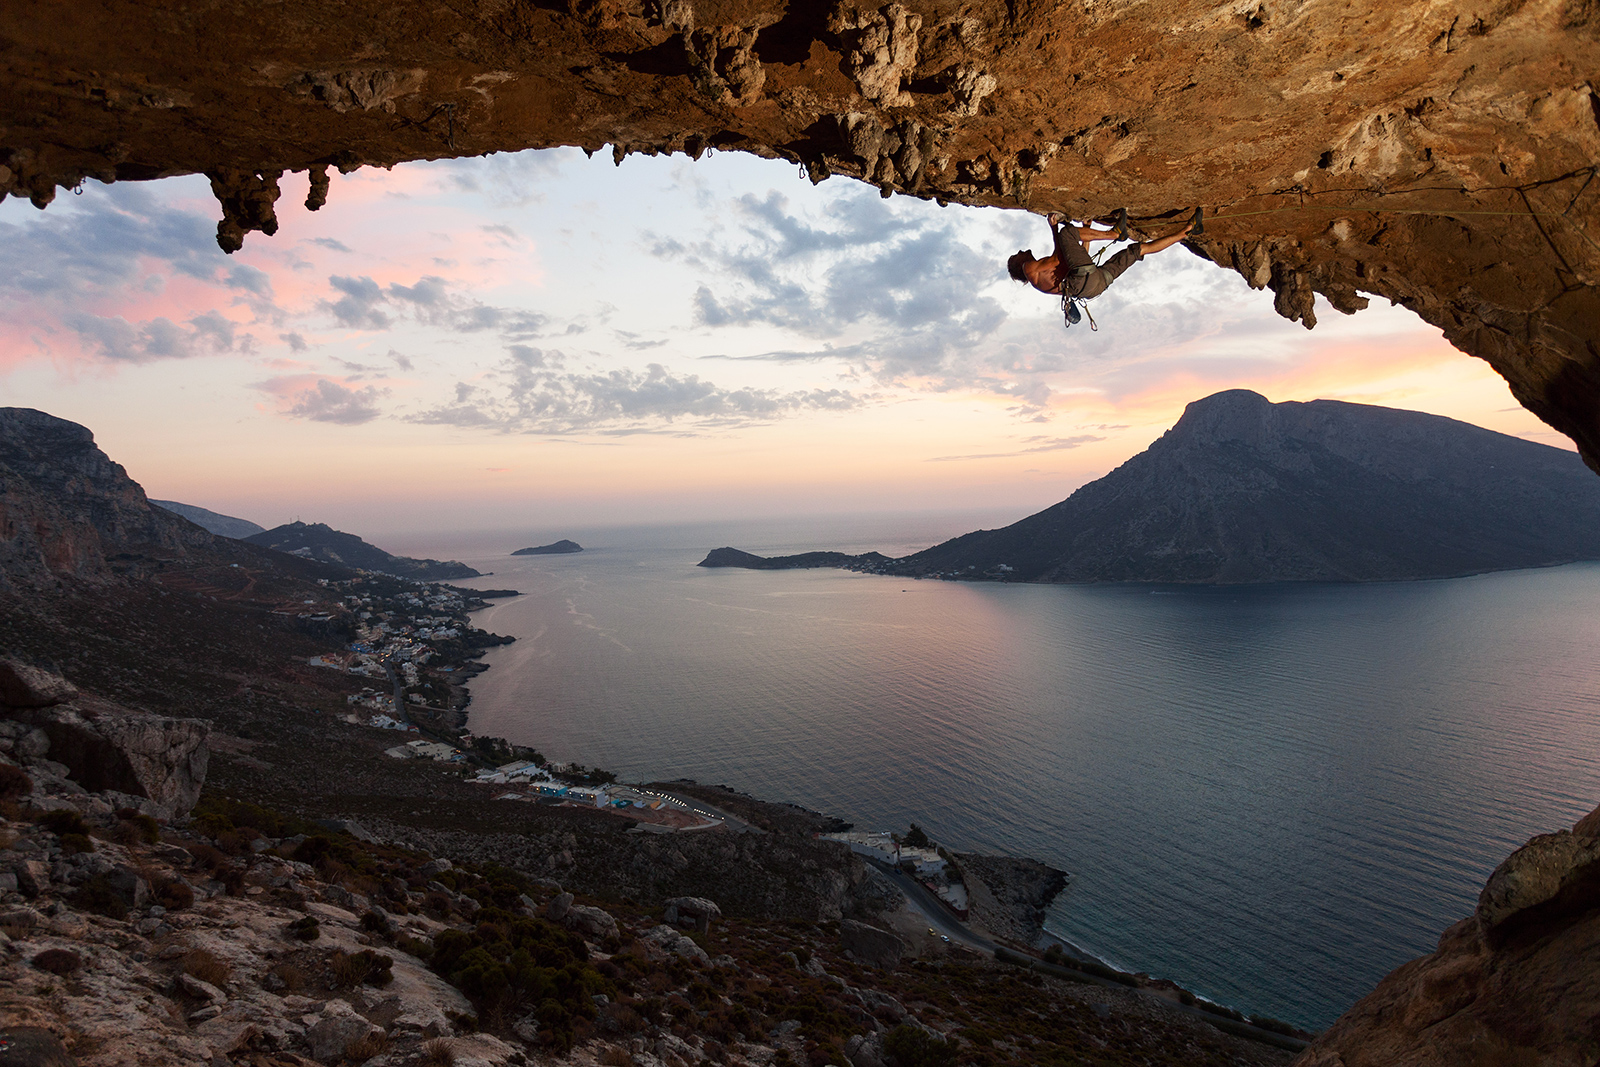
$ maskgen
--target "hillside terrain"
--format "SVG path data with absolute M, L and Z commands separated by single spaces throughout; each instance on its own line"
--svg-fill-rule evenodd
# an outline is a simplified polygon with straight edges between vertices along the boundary
M 213 534 L 239 539 L 264 532 L 265 528 L 251 521 L 217 513 L 198 506 L 172 501 L 151 499 L 150 503 L 165 510 L 178 514 Z
M 33 523 L 0 527 L 18 578 L 0 590 L 0 1036 L 86 1066 L 490 1063 L 903 1067 L 946 1061 L 998 1066 L 1090 1057 L 1103 1064 L 1284 1064 L 1283 1036 L 1137 976 L 1045 964 L 1027 942 L 1009 941 L 1012 963 L 926 934 L 928 922 L 855 853 L 812 835 L 832 822 L 805 810 L 686 783 L 670 783 L 737 815 L 746 832 L 640 834 L 630 819 L 568 804 L 505 803 L 461 770 L 536 755 L 488 738 L 468 743 L 443 715 L 422 736 L 375 728 L 347 710 L 374 692 L 339 663 L 361 603 L 373 618 L 411 608 L 435 651 L 414 688 L 432 704 L 464 694 L 453 679 L 488 638 L 457 614 L 441 625 L 448 587 L 367 574 L 211 535 L 144 502 L 135 484 L 74 424 L 5 411 L 13 437 L 75 441 L 72 508 L 51 511 L 80 542 L 77 554 L 40 553 L 71 568 L 34 582 Z M 1013 933 L 1036 936 L 1033 874 L 1012 886 L 1005 859 L 962 856 Z M 459 760 L 395 759 L 388 753 L 408 736 L 456 743 Z M 8 500 L 37 501 L 66 475 L 35 467 Z M 154 530 L 181 533 L 181 553 L 137 521 L 142 506 Z
M 211 535 L 152 506 L 82 427 L 15 409 L 0 414 L 8 458 L 0 610 L 0 1041 L 11 1062 L 98 1067 L 248 1067 L 480 1065 L 835 1067 L 1285 1064 L 1299 1045 L 1276 1020 L 1246 1021 L 1163 982 L 1036 952 L 1025 940 L 1036 902 L 1059 888 L 1059 871 L 995 857 L 959 855 L 977 911 L 992 908 L 994 952 L 924 934 L 925 916 L 858 855 L 813 835 L 836 824 L 818 814 L 692 783 L 664 783 L 738 819 L 694 834 L 639 833 L 633 821 L 588 806 L 502 802 L 458 768 L 541 757 L 492 739 L 464 740 L 448 761 L 390 758 L 398 735 L 345 712 L 362 679 L 336 668 L 353 598 L 374 618 L 414 602 L 438 643 L 437 680 L 462 668 L 477 647 L 445 587 L 355 572 Z M 1591 1058 L 1600 877 L 1600 810 L 1568 830 L 1536 837 L 1493 871 L 1472 914 L 1445 932 L 1435 953 L 1399 968 L 1298 1056 L 1301 1067 L 1510 1063 L 1562 1067 Z M 572 781 L 594 780 L 596 771 L 568 767 Z
M 1254 392 L 1234 389 L 1192 402 L 1178 422 L 1148 449 L 1053 507 L 1002 529 L 970 533 L 875 569 L 882 573 L 1053 582 L 1115 581 L 1217 583 L 1300 581 L 1371 581 L 1434 578 L 1600 558 L 1600 485 L 1575 454 L 1434 415 L 1327 400 L 1273 404 Z
M 452 580 L 479 576 L 480 572 L 459 562 L 409 558 L 392 555 L 354 535 L 335 530 L 322 523 L 308 524 L 296 521 L 240 539 L 274 550 L 342 566 L 426 581 Z

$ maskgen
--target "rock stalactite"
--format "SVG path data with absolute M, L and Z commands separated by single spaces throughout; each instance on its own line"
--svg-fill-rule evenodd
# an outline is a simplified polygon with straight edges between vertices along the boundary
M 1600 465 L 1600 90 L 1600 12 L 1583 0 L 1226 4 L 1179 0 L 1134 5 L 1043 0 L 801 3 L 797 0 L 538 0 L 394 5 L 287 0 L 270 11 L 236 0 L 196 7 L 171 0 L 107 0 L 91 19 L 49 0 L 20 0 L 0 13 L 0 191 L 46 206 L 61 186 L 206 172 L 223 207 L 218 243 L 234 250 L 251 230 L 271 234 L 280 174 L 311 171 L 310 207 L 326 201 L 326 170 L 561 145 L 626 154 L 739 150 L 797 163 L 813 181 L 846 174 L 894 193 L 1103 219 L 1125 205 L 1140 233 L 1155 233 L 1199 202 L 1213 219 L 1190 249 L 1272 291 L 1278 312 L 1311 328 L 1317 293 L 1344 314 L 1376 295 L 1406 306 L 1505 377 L 1520 403 L 1575 440 L 1592 466 Z

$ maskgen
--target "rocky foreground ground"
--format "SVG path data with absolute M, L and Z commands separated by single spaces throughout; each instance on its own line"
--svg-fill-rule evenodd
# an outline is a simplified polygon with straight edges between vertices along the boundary
M 940 942 L 897 936 L 886 927 L 916 925 L 869 875 L 851 899 L 882 926 L 844 917 L 766 911 L 767 900 L 735 900 L 728 915 L 715 899 L 686 896 L 641 900 L 638 894 L 575 895 L 556 881 L 488 861 L 463 862 L 376 840 L 357 824 L 328 825 L 209 793 L 191 810 L 204 724 L 147 720 L 144 741 L 166 730 L 176 758 L 145 760 L 115 789 L 90 790 L 60 757 L 72 754 L 38 722 L 72 720 L 86 698 L 56 676 L 0 663 L 0 980 L 0 1063 L 97 1067 L 161 1065 L 449 1064 L 816 1065 L 887 1067 L 940 1063 L 1275 1064 L 1288 1054 L 1224 1034 L 1136 994 L 1026 973 Z M 767 832 L 698 836 L 771 868 L 791 864 L 802 882 L 805 860 L 784 828 L 807 814 L 777 804 Z M 641 840 L 642 857 L 677 848 L 669 839 Z M 482 853 L 481 843 L 466 834 L 460 851 Z

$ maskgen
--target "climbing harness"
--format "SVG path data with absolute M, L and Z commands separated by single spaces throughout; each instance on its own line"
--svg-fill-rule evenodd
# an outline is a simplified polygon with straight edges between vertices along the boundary
M 1093 272 L 1103 270 L 1097 264 L 1074 267 L 1067 279 L 1063 279 L 1059 289 L 1062 299 L 1062 308 L 1067 328 L 1087 317 L 1092 331 L 1098 331 L 1098 326 L 1088 308 L 1088 298 L 1075 295 L 1069 291 L 1069 281 L 1074 278 L 1085 278 Z

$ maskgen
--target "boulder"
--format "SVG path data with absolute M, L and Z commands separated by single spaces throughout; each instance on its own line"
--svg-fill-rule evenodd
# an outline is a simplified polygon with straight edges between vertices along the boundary
M 78 695 L 77 688 L 61 676 L 9 659 L 0 659 L 0 705 L 10 708 L 42 708 L 64 703 Z
M 711 921 L 721 919 L 720 908 L 716 903 L 706 898 L 694 897 L 677 897 L 666 901 L 664 919 L 666 923 L 693 928 L 701 933 L 709 932 Z
M 906 1019 L 908 1012 L 902 1003 L 892 995 L 875 990 L 858 988 L 853 991 L 866 1010 L 875 1016 L 881 1016 L 892 1024 L 898 1024 Z
M 904 952 L 905 943 L 893 933 L 855 920 L 845 919 L 840 922 L 840 936 L 843 949 L 853 954 L 856 959 L 866 964 L 884 969 L 892 969 L 898 965 Z
M 124 865 L 118 865 L 104 875 L 108 886 L 131 908 L 138 909 L 143 908 L 150 902 L 150 885 L 134 868 Z
M 882 1055 L 882 1035 L 875 1032 L 867 1035 L 854 1035 L 848 1039 L 845 1045 L 845 1053 L 853 1067 L 885 1067 Z
M 550 900 L 546 910 L 546 917 L 552 921 L 559 922 L 564 920 L 572 906 L 574 898 L 573 894 L 566 892 L 559 892 Z
M 200 795 L 209 761 L 209 724 L 200 720 L 168 718 L 136 712 L 110 705 L 96 705 L 93 709 L 77 704 L 64 704 L 21 713 L 27 722 L 47 735 L 50 763 L 60 763 L 74 781 L 92 793 L 109 790 L 146 798 L 161 818 L 171 818 L 188 812 Z
M 333 1063 L 345 1057 L 350 1046 L 372 1034 L 382 1034 L 382 1029 L 362 1017 L 344 1000 L 332 1000 L 324 1007 L 322 1018 L 309 1028 L 306 1034 L 313 1058 L 324 1063 Z
M 17 878 L 19 891 L 31 899 L 46 891 L 50 883 L 50 865 L 43 860 L 25 859 L 13 864 L 12 869 Z
M 697 960 L 708 965 L 711 961 L 708 953 L 690 938 L 684 935 L 674 927 L 662 924 L 656 927 L 640 938 L 647 951 L 659 958 L 668 954 L 676 955 L 684 959 Z
M 563 921 L 570 928 L 591 939 L 600 940 L 618 935 L 618 926 L 614 917 L 602 909 L 588 906 L 573 906 L 568 911 Z

